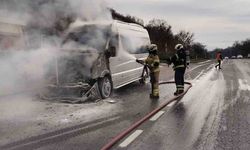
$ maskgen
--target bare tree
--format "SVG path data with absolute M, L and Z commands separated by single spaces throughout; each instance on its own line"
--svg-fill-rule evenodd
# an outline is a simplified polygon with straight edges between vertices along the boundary
M 203 43 L 195 42 L 197 43 L 192 43 L 194 44 L 190 45 L 191 47 L 190 51 L 190 55 L 191 59 L 207 59 L 208 57 L 208 53 L 205 45 L 201 44 Z
M 147 31 L 148 30 L 150 37 L 152 43 L 157 44 L 159 51 L 160 56 L 163 60 L 169 53 L 173 52 L 174 42 L 174 36 L 172 31 L 172 27 L 164 20 L 160 19 L 153 19 L 152 21 L 151 19 L 146 27 Z
M 193 43 L 194 38 L 194 34 L 188 31 L 182 30 L 180 31 L 175 35 L 176 41 L 177 42 L 182 44 L 187 48 L 189 49 L 190 48 L 192 43 Z

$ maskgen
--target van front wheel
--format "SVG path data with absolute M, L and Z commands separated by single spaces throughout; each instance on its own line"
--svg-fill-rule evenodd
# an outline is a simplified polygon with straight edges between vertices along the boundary
M 98 84 L 101 96 L 103 99 L 110 97 L 110 96 L 112 93 L 113 88 L 111 78 L 108 76 L 104 76 L 103 78 L 99 79 Z

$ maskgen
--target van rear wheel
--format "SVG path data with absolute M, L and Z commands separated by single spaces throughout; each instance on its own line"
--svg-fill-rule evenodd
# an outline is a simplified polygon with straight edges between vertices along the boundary
M 113 87 L 112 83 L 111 78 L 110 76 L 104 76 L 103 78 L 99 79 L 98 84 L 101 96 L 103 99 L 110 97 L 112 93 Z

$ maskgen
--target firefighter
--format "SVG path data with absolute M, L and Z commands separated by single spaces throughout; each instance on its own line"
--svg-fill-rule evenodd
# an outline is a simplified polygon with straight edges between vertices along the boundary
M 178 44 L 175 46 L 175 50 L 177 50 L 176 54 L 170 58 L 167 59 L 168 66 L 169 64 L 170 66 L 173 62 L 173 68 L 175 72 L 175 76 L 176 92 L 174 92 L 175 97 L 176 96 L 184 92 L 184 76 L 187 65 L 187 60 L 186 62 L 187 57 L 186 52 L 182 44 Z
M 160 61 L 158 55 L 157 45 L 153 44 L 151 44 L 147 46 L 148 52 L 149 52 L 149 56 L 144 60 L 140 60 L 136 59 L 136 62 L 147 65 L 150 71 L 150 75 L 151 89 L 152 89 L 151 91 L 150 98 L 154 99 L 158 99 L 159 97 L 159 79 L 160 67 L 159 69 Z
M 221 69 L 221 65 L 222 57 L 220 50 L 219 53 L 218 51 L 216 55 L 216 59 L 218 62 L 217 66 L 216 64 L 215 66 L 216 70 L 218 66 L 220 70 Z

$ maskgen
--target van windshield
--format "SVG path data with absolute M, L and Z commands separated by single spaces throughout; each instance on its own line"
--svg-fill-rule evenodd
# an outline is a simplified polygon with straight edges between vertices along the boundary
M 93 48 L 99 50 L 104 50 L 106 45 L 109 34 L 109 26 L 101 25 L 85 25 L 85 26 L 78 28 L 68 34 L 63 43 L 63 44 L 67 44 L 67 42 L 73 41 L 79 44 L 84 46 Z

